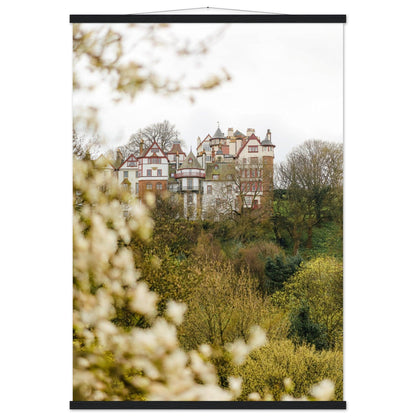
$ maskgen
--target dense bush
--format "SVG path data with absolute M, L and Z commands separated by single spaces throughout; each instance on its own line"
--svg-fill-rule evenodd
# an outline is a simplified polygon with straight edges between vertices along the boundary
M 310 309 L 306 300 L 302 300 L 298 307 L 294 307 L 291 311 L 289 316 L 290 322 L 290 326 L 288 336 L 297 344 L 301 344 L 305 343 L 309 345 L 314 345 L 318 351 L 320 350 L 328 348 L 328 339 L 325 326 L 312 321 L 310 314 Z
M 274 243 L 265 241 L 260 241 L 255 243 L 251 243 L 245 247 L 240 249 L 234 261 L 237 271 L 247 270 L 253 278 L 257 281 L 258 287 L 264 294 L 266 292 L 267 284 L 267 279 L 265 273 L 265 268 L 268 258 L 276 256 L 279 254 L 279 248 Z
M 288 311 L 294 317 L 302 311 L 301 305 L 306 303 L 308 310 L 308 316 L 311 322 L 319 325 L 325 335 L 326 340 L 324 344 L 329 348 L 342 348 L 343 321 L 343 268 L 341 260 L 331 257 L 320 257 L 312 260 L 304 264 L 284 285 L 283 289 L 277 292 L 271 297 L 275 305 Z
M 282 289 L 283 285 L 296 271 L 300 265 L 302 260 L 300 256 L 291 256 L 283 257 L 282 255 L 278 255 L 273 258 L 268 257 L 266 261 L 265 266 L 264 272 L 266 277 L 265 282 L 265 291 L 270 294 L 278 290 Z
M 291 392 L 296 397 L 307 395 L 311 385 L 325 378 L 332 380 L 335 384 L 335 400 L 342 400 L 343 394 L 343 360 L 342 353 L 338 351 L 317 351 L 313 348 L 305 345 L 296 347 L 290 340 L 273 341 L 251 354 L 244 365 L 237 369 L 235 373 L 243 378 L 241 399 L 246 400 L 251 391 L 258 392 L 262 397 L 267 393 L 272 394 L 274 400 L 280 400 L 287 390 L 285 379 L 290 378 L 292 382 Z
M 192 297 L 188 302 L 188 310 L 184 324 L 180 327 L 180 339 L 185 348 L 194 348 L 200 344 L 208 344 L 214 347 L 222 347 L 235 338 L 241 338 L 247 341 L 250 328 L 254 325 L 259 325 L 266 330 L 268 338 L 273 339 L 287 336 L 288 325 L 282 314 L 272 306 L 269 298 L 263 298 L 256 288 L 255 281 L 245 272 L 236 274 L 231 264 L 224 262 L 207 262 L 194 268 L 194 274 L 200 277 Z

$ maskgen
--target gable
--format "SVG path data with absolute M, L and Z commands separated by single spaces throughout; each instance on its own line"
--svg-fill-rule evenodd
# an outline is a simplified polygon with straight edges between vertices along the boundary
M 243 152 L 244 148 L 247 153 L 249 145 L 250 146 L 261 146 L 261 143 L 257 136 L 256 136 L 253 134 L 252 134 L 243 145 L 239 150 L 236 156 L 236 157 L 240 157 L 238 156 Z
M 157 143 L 157 142 L 154 141 L 145 152 L 142 157 L 143 158 L 164 158 L 167 160 L 168 160 L 165 154 Z
M 197 147 L 197 152 L 201 151 L 205 148 L 203 146 L 205 142 L 206 145 L 210 138 L 212 137 L 208 134 L 201 142 Z
M 138 158 L 134 156 L 134 154 L 129 155 L 119 168 L 137 168 L 138 166 Z

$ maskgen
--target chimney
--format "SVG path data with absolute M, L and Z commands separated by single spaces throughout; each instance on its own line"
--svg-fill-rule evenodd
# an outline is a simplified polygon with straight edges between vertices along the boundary
M 206 167 L 206 154 L 204 150 L 202 153 L 202 167 L 205 171 Z
M 271 133 L 269 128 L 267 131 L 267 136 L 266 134 L 267 140 L 271 141 Z
M 228 131 L 227 136 L 232 137 L 233 135 L 233 128 L 228 128 Z
M 253 134 L 255 133 L 255 129 L 251 128 L 247 128 L 247 137 L 249 137 Z
M 117 163 L 119 167 L 123 161 L 123 157 L 122 153 L 120 149 L 117 149 L 116 163 Z
M 197 142 L 197 149 L 201 143 L 201 140 L 199 136 L 198 135 Z
M 142 138 L 139 145 L 139 148 L 140 156 L 143 152 L 143 148 L 144 142 Z

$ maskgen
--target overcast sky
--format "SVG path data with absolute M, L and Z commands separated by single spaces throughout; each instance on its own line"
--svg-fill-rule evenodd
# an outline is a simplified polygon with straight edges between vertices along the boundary
M 221 71 L 223 66 L 233 79 L 213 90 L 196 93 L 193 105 L 181 95 L 167 97 L 148 92 L 141 93 L 136 100 L 113 105 L 104 92 L 97 93 L 102 110 L 101 127 L 106 136 L 118 144 L 128 140 L 132 133 L 152 123 L 168 120 L 179 130 L 187 151 L 196 147 L 196 139 L 214 133 L 218 121 L 223 132 L 229 127 L 245 132 L 248 127 L 254 128 L 257 134 L 263 139 L 268 128 L 272 133 L 272 141 L 276 145 L 275 154 L 277 160 L 281 162 L 293 147 L 311 138 L 340 142 L 343 140 L 343 24 L 242 24 L 220 25 L 186 24 L 170 26 L 177 36 L 192 39 L 200 39 L 222 30 L 222 34 L 211 46 L 208 54 L 195 58 L 181 59 L 162 50 L 159 66 L 164 74 L 177 76 L 185 72 L 190 83 Z

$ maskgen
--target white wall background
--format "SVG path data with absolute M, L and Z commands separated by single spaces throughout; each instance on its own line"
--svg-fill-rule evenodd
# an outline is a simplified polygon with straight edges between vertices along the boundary
M 71 338 L 71 124 L 71 32 L 68 15 L 72 13 L 128 13 L 207 5 L 189 0 L 140 2 L 129 0 L 119 2 L 100 0 L 62 2 L 41 0 L 36 2 L 22 1 L 8 2 L 2 9 L 3 18 L 0 27 L 2 43 L 1 87 L 2 115 L 2 202 L 1 207 L 2 299 L 0 303 L 2 320 L 2 414 L 56 415 L 67 414 L 72 385 Z M 296 0 L 266 1 L 224 0 L 216 3 L 221 6 L 289 13 L 345 13 L 349 16 L 346 27 L 345 128 L 346 191 L 345 240 L 345 398 L 351 415 L 385 414 L 410 414 L 413 403 L 415 364 L 413 344 L 415 276 L 413 263 L 416 231 L 414 216 L 414 142 L 415 89 L 414 18 L 409 1 L 388 2 L 348 0 Z M 164 411 L 142 411 L 141 414 L 158 414 Z M 289 411 L 282 414 L 305 414 L 300 411 Z M 341 413 L 333 411 L 324 411 L 325 415 Z M 184 411 L 178 410 L 168 414 L 179 415 Z M 15 169 L 16 159 L 23 168 Z M 231 411 L 216 411 L 217 416 Z M 95 410 L 94 414 L 109 414 Z M 110 414 L 125 414 L 120 410 Z M 256 411 L 244 411 L 253 416 Z

